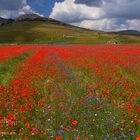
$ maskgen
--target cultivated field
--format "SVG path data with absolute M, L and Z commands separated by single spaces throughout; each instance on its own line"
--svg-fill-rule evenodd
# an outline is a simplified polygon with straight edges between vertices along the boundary
M 19 21 L 21 22 L 16 22 L 2 26 L 0 26 L 0 43 L 1 45 L 10 44 L 19 44 L 17 45 L 24 44 L 58 44 L 62 45 L 69 44 L 88 44 L 92 45 L 99 44 L 116 44 L 114 43 L 121 44 L 140 44 L 140 35 L 124 35 L 120 33 L 116 33 L 114 32 L 110 33 L 97 31 L 84 29 L 82 28 L 72 26 L 68 25 L 64 25 L 59 23 L 38 21 Z
M 0 139 L 4 140 L 140 140 L 140 60 L 140 45 L 113 45 L 83 46 L 70 46 L 9 46 L 0 47 L 0 133 L 1 137 Z

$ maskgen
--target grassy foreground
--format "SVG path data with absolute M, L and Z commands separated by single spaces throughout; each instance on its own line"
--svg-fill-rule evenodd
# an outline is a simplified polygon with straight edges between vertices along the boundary
M 18 140 L 22 139 L 27 140 L 101 140 L 139 140 L 140 136 L 140 105 L 139 107 L 140 98 L 140 46 L 136 45 L 128 46 L 118 46 L 85 46 L 81 47 L 77 46 L 65 47 L 46 46 L 42 47 L 34 47 L 35 50 L 30 57 L 25 57 L 24 65 L 18 66 L 17 64 L 14 75 L 9 82 L 4 85 L 1 81 L 0 89 L 0 135 L 2 139 L 11 140 Z M 16 62 L 23 60 L 23 55 L 16 57 Z M 2 64 L 7 60 L 2 60 L 0 64 Z M 15 62 L 15 57 L 10 60 Z M 10 66 L 13 63 L 9 63 Z M 3 81 L 2 77 L 0 80 Z

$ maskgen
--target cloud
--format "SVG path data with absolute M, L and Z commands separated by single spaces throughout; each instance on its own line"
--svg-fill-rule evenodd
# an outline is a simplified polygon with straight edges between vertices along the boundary
M 139 30 L 140 32 L 140 19 L 136 19 L 132 20 L 127 20 L 128 28 L 128 29 L 133 30 Z
M 103 9 L 104 12 L 105 10 L 106 16 L 106 17 L 111 18 L 118 18 L 133 19 L 140 18 L 140 13 L 139 15 L 140 9 L 140 0 L 132 0 L 134 1 L 130 0 L 132 1 L 128 0 L 106 0 L 106 2 L 99 8 Z
M 89 7 L 85 5 L 79 4 L 75 4 L 74 1 L 70 0 L 66 0 L 63 2 L 56 2 L 54 6 L 53 10 L 50 16 L 52 18 L 60 20 L 66 22 L 70 23 L 77 22 L 84 20 L 97 19 L 101 18 L 104 14 L 102 10 L 97 7 Z
M 131 26 L 135 24 L 135 29 L 140 30 L 138 26 L 139 22 L 138 21 L 140 18 L 140 0 L 66 0 L 63 2 L 56 2 L 54 6 L 51 14 L 50 17 L 59 20 L 72 24 L 92 29 L 111 30 L 120 30 L 129 28 L 131 23 Z M 132 23 L 132 21 L 134 22 L 136 23 Z
M 121 30 L 125 30 L 127 29 L 125 25 L 123 24 L 118 24 L 118 20 L 114 18 L 113 19 L 109 19 L 105 18 L 104 19 L 94 20 L 84 20 L 76 25 L 78 26 L 91 29 L 97 30 L 112 31 L 112 30 L 116 31 Z M 72 24 L 75 25 L 75 23 Z
M 14 0 L 14 2 L 13 2 L 10 0 L 0 0 L 0 9 L 3 10 L 17 10 L 22 8 L 25 3 L 26 6 L 26 1 L 24 0 Z
M 11 0 L 0 0 L 0 17 L 7 18 L 14 18 L 22 14 L 31 13 L 33 12 L 30 6 L 28 5 L 26 0 L 13 0 L 11 3 Z
M 140 0 L 75 0 L 75 3 L 84 4 L 91 7 L 92 5 L 92 7 L 97 6 L 105 12 L 103 13 L 106 13 L 104 18 L 115 18 L 119 17 L 119 18 L 121 17 L 129 19 L 140 18 L 140 13 L 139 15 L 140 9 Z
M 65 0 L 62 2 L 55 2 L 55 4 L 49 17 L 59 20 L 82 27 L 93 29 L 104 30 L 116 30 L 131 29 L 140 30 L 140 0 Z M 9 18 L 14 18 L 23 14 L 31 13 L 35 13 L 38 14 L 37 12 L 32 10 L 32 9 L 29 4 L 28 6 L 27 0 L 0 0 L 0 17 Z M 42 3 L 45 0 L 36 0 L 36 2 Z
M 75 0 L 75 3 L 80 4 L 84 4 L 88 6 L 99 6 L 103 3 L 102 2 L 101 0 Z

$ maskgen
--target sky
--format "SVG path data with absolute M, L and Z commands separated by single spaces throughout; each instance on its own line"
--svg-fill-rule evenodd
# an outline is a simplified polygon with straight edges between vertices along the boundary
M 114 31 L 131 29 L 140 31 L 140 0 L 0 0 L 0 17 L 7 18 L 15 18 L 23 14 L 34 13 L 44 16 L 56 19 L 67 23 L 81 27 L 98 30 L 109 31 Z

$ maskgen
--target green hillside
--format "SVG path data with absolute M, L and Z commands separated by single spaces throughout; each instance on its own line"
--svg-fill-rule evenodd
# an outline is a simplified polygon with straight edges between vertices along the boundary
M 139 35 L 135 36 L 129 35 L 122 35 L 114 33 L 107 33 L 95 31 L 88 30 L 77 27 L 72 26 L 55 22 L 39 21 L 18 21 L 20 22 L 15 22 L 1 26 L 0 27 L 0 44 L 112 44 L 116 43 L 121 44 L 130 44 L 128 43 L 136 44 L 140 43 L 140 37 Z

